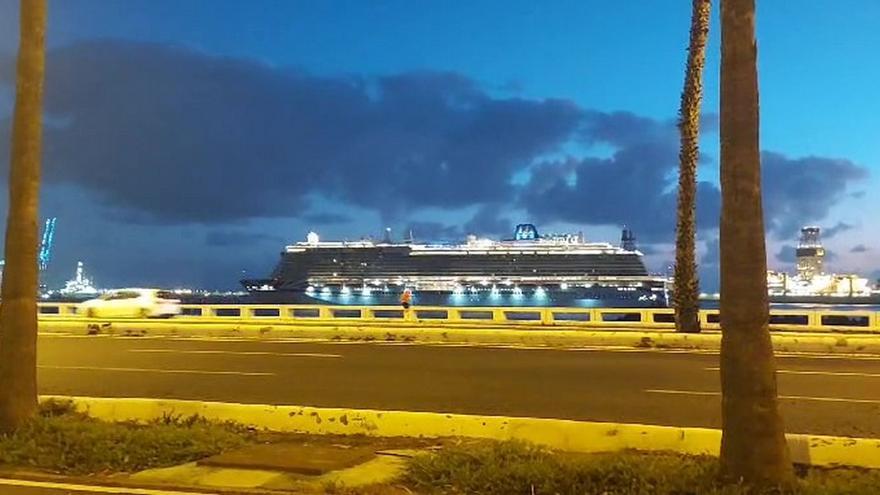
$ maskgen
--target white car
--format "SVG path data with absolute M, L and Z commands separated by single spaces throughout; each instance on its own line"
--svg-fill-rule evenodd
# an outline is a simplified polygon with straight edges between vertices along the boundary
M 108 292 L 98 298 L 85 301 L 78 306 L 77 312 L 89 318 L 108 317 L 123 317 L 146 318 L 169 317 L 180 314 L 180 302 L 172 292 L 156 289 L 121 289 Z

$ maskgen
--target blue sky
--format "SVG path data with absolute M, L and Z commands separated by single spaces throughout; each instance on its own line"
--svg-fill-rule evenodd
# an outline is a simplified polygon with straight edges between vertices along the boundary
M 50 0 L 47 108 L 57 126 L 48 132 L 43 213 L 59 217 L 55 261 L 48 275 L 56 284 L 68 277 L 79 258 L 103 284 L 234 286 L 242 270 L 257 276 L 272 267 L 280 247 L 314 229 L 329 237 L 357 238 L 391 225 L 397 232 L 410 227 L 425 237 L 454 237 L 469 229 L 497 237 L 520 221 L 533 220 L 545 230 L 580 229 L 591 239 L 614 241 L 622 224 L 634 225 L 654 270 L 669 261 L 675 136 L 673 124 L 678 105 L 689 23 L 689 2 L 552 1 L 408 1 Z M 880 70 L 872 61 L 880 42 L 880 3 L 867 0 L 757 2 L 763 149 L 770 153 L 766 167 L 770 265 L 785 267 L 797 225 L 808 222 L 839 229 L 826 243 L 834 255 L 832 268 L 870 273 L 879 268 L 876 188 L 880 105 L 875 88 Z M 704 156 L 700 238 L 710 252 L 717 234 L 717 183 L 718 33 L 716 4 L 706 66 Z M 9 115 L 11 66 L 1 58 L 15 53 L 16 0 L 0 0 L 0 118 Z M 710 290 L 716 269 L 709 251 L 703 275 Z M 849 252 L 861 243 L 867 251 Z

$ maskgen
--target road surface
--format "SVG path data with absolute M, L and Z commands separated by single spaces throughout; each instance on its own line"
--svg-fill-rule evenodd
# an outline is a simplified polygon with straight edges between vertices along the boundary
M 368 343 L 147 338 L 64 336 L 41 336 L 39 346 L 40 393 L 108 397 L 152 397 L 254 403 L 501 415 L 682 426 L 720 427 L 719 361 L 717 354 L 666 350 L 497 348 L 396 343 Z M 800 356 L 778 356 L 780 396 L 788 432 L 871 437 L 880 437 L 880 357 Z

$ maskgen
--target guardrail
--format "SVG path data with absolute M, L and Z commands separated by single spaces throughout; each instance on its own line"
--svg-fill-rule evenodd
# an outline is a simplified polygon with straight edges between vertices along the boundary
M 418 306 L 405 310 L 398 306 L 260 305 L 217 304 L 213 305 L 185 304 L 181 306 L 182 314 L 174 318 L 175 322 L 201 322 L 208 323 L 227 322 L 293 324 L 382 324 L 401 325 L 424 324 L 469 326 L 504 326 L 541 327 L 647 329 L 673 331 L 675 326 L 674 310 L 666 308 L 569 308 L 547 307 L 450 307 Z M 770 330 L 786 331 L 841 332 L 856 332 L 865 333 L 880 332 L 880 313 L 871 311 L 797 310 L 770 310 Z M 39 315 L 41 319 L 89 319 L 77 312 L 77 305 L 73 303 L 39 303 Z M 718 309 L 700 311 L 701 328 L 712 330 L 720 330 L 720 317 Z

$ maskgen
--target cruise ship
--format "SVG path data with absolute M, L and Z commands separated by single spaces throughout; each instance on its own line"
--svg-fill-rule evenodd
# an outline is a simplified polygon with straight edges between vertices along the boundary
M 667 305 L 667 278 L 649 274 L 630 230 L 624 229 L 620 245 L 585 241 L 582 234 L 541 235 L 533 224 L 521 224 L 516 227 L 513 238 L 499 241 L 471 236 L 459 244 L 418 243 L 410 239 L 395 243 L 387 230 L 383 241 L 323 241 L 314 231 L 308 234 L 306 240 L 287 246 L 281 254 L 281 260 L 269 278 L 240 281 L 254 298 L 269 302 L 314 302 L 349 305 L 373 305 L 396 304 L 401 293 L 408 288 L 413 293 L 415 304 L 469 306 L 587 306 L 647 307 Z

